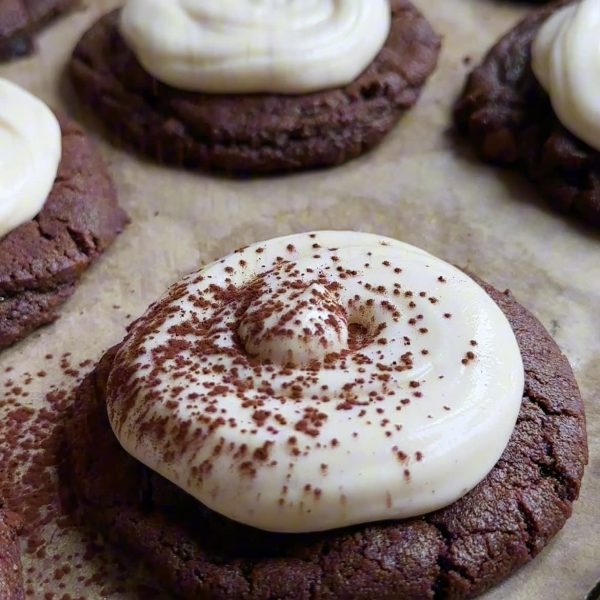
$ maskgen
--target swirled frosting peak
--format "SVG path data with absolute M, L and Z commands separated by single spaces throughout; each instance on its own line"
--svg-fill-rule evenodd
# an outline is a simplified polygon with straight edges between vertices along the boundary
M 122 35 L 144 68 L 157 79 L 179 89 L 211 93 L 247 93 L 262 92 L 300 94 L 346 85 L 355 79 L 373 60 L 384 45 L 390 30 L 391 12 L 388 0 L 128 0 L 121 14 L 120 27 Z
M 57 119 L 45 104 L 25 90 L 5 79 L 0 80 L 0 238 L 36 216 L 41 210 L 47 199 L 55 180 L 61 156 L 61 132 Z
M 323 284 L 316 281 L 298 281 L 291 277 L 282 278 L 275 274 L 270 274 L 258 280 L 260 284 L 256 286 L 256 294 L 242 318 L 238 332 L 246 350 L 250 356 L 256 356 L 263 362 L 270 361 L 283 365 L 302 366 L 319 365 L 331 352 L 340 352 L 346 348 L 348 343 L 348 324 L 345 311 L 334 295 Z
M 554 109 L 562 124 L 576 136 L 600 152 L 600 0 L 582 0 L 557 9 L 542 26 L 534 41 L 532 49 L 532 68 L 539 82 L 549 95 Z
M 452 503 L 481 481 L 499 459 L 514 428 L 522 397 L 524 374 L 520 353 L 512 329 L 500 309 L 480 286 L 459 270 L 421 250 L 391 239 L 365 233 L 322 231 L 279 238 L 243 248 L 177 283 L 133 326 L 117 354 L 107 387 L 108 415 L 117 438 L 129 453 L 222 515 L 252 526 L 279 532 L 317 531 L 372 521 L 423 514 Z

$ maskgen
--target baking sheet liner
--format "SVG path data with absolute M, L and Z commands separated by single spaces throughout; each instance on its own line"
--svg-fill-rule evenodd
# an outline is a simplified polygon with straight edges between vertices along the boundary
M 73 382 L 46 354 L 57 356 L 70 351 L 73 365 L 88 359 L 96 361 L 105 349 L 122 338 L 126 325 L 179 276 L 240 246 L 270 237 L 314 229 L 359 229 L 402 239 L 472 271 L 500 289 L 510 288 L 519 300 L 544 322 L 572 363 L 586 403 L 591 456 L 580 499 L 566 527 L 537 559 L 487 595 L 487 600 L 582 599 L 600 577 L 600 378 L 600 233 L 551 213 L 521 176 L 478 164 L 467 147 L 450 133 L 450 111 L 471 63 L 476 62 L 495 39 L 528 11 L 527 5 L 489 0 L 414 0 L 445 39 L 439 66 L 418 104 L 378 149 L 361 159 L 335 169 L 282 177 L 241 181 L 183 172 L 153 165 L 107 143 L 94 119 L 76 102 L 63 71 L 77 38 L 97 18 L 120 3 L 113 0 L 89 0 L 87 6 L 46 30 L 40 37 L 40 51 L 35 57 L 0 67 L 0 74 L 23 85 L 55 107 L 76 117 L 88 128 L 108 163 L 123 203 L 133 222 L 97 265 L 87 273 L 75 295 L 63 309 L 61 320 L 0 355 L 0 389 L 10 379 L 17 382 L 27 372 L 48 371 L 45 378 L 35 378 L 28 386 L 29 396 L 18 401 L 25 406 L 40 408 L 51 385 L 68 386 Z M 147 575 L 131 573 L 131 563 L 119 563 L 109 554 L 87 545 L 76 529 L 63 529 L 51 520 L 40 532 L 47 542 L 44 559 L 22 553 L 31 597 L 127 598 L 156 597 Z M 49 576 L 64 561 L 73 565 L 70 572 Z M 7 410 L 0 399 L 0 416 Z

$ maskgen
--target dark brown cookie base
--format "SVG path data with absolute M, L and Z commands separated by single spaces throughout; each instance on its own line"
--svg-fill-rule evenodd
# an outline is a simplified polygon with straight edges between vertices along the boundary
M 525 365 L 526 386 L 518 422 L 507 449 L 488 477 L 465 497 L 448 508 L 418 519 L 378 523 L 312 535 L 280 535 L 252 529 L 219 516 L 129 456 L 119 445 L 107 420 L 104 391 L 115 351 L 109 351 L 80 389 L 74 408 L 74 419 L 68 435 L 73 486 L 83 518 L 113 541 L 142 558 L 173 593 L 185 598 L 253 600 L 282 599 L 392 599 L 413 600 L 472 597 L 489 588 L 537 555 L 570 517 L 573 501 L 577 498 L 587 456 L 584 408 L 570 365 L 540 323 L 508 294 L 485 287 L 507 316 L 517 337 Z
M 23 585 L 19 546 L 18 541 L 18 534 L 22 525 L 19 519 L 14 513 L 2 509 L 2 503 L 0 503 L 0 597 L 3 600 L 25 600 Z
M 112 242 L 123 229 L 127 221 L 127 216 L 117 203 L 116 192 L 103 162 L 81 129 L 68 120 L 61 118 L 62 140 L 62 157 L 55 184 L 40 214 L 33 220 L 24 224 L 0 239 L 0 350 L 21 339 L 40 326 L 51 322 L 57 318 L 59 308 L 75 289 L 78 279 L 90 265 Z
M 408 0 L 392 0 L 394 26 L 385 47 L 372 64 L 355 82 L 344 88 L 300 96 L 268 95 L 215 95 L 184 92 L 159 83 L 144 71 L 119 34 L 116 13 L 105 16 L 85 34 L 74 51 L 70 70 L 77 93 L 101 118 L 117 139 L 127 143 L 142 153 L 166 164 L 215 170 L 231 173 L 264 174 L 340 164 L 358 156 L 376 145 L 396 123 L 403 112 L 415 103 L 424 84 L 436 65 L 440 41 L 425 19 Z
M 538 83 L 531 69 L 531 44 L 542 23 L 559 7 L 567 3 L 562 2 L 535 11 L 499 41 L 490 51 L 482 63 L 471 74 L 455 111 L 455 120 L 460 130 L 467 134 L 478 153 L 487 161 L 518 167 L 533 181 L 554 208 L 565 213 L 574 213 L 590 224 L 600 225 L 600 153 L 578 139 L 565 129 L 558 119 L 545 92 Z
M 68 11 L 77 4 L 79 0 L 1 0 L 0 5 L 0 60 L 7 60 L 30 54 L 34 49 L 35 45 L 33 36 L 44 25 L 59 15 Z

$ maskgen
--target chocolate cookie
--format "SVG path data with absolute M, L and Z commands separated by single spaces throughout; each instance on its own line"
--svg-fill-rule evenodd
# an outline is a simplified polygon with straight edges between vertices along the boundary
M 104 391 L 116 350 L 110 350 L 80 388 L 67 438 L 74 490 L 83 519 L 114 542 L 142 558 L 173 593 L 186 598 L 252 599 L 399 598 L 403 600 L 433 598 L 468 598 L 483 592 L 536 556 L 564 524 L 577 497 L 587 457 L 584 409 L 570 366 L 541 324 L 509 295 L 484 286 L 511 322 L 521 350 L 525 369 L 525 390 L 518 422 L 505 453 L 486 479 L 458 502 L 438 512 L 418 518 L 370 524 L 316 534 L 275 534 L 253 529 L 219 516 L 131 457 L 121 448 L 108 423 Z
M 531 47 L 533 39 L 544 21 L 565 2 L 535 11 L 505 36 L 493 47 L 484 60 L 471 74 L 455 110 L 455 120 L 460 130 L 467 134 L 478 153 L 489 162 L 518 167 L 533 181 L 554 208 L 565 213 L 575 213 L 591 224 L 600 225 L 600 153 L 578 139 L 561 124 L 552 107 L 548 96 L 536 79 L 531 69 Z
M 34 50 L 35 45 L 33 36 L 41 27 L 54 18 L 70 9 L 77 4 L 77 0 L 1 0 L 0 5 L 0 60 L 5 60 L 29 54 Z
M 163 163 L 192 168 L 204 168 L 233 173 L 249 173 L 262 174 L 339 164 L 358 156 L 376 145 L 396 123 L 403 112 L 415 103 L 425 82 L 435 67 L 441 42 L 425 19 L 408 0 L 392 0 L 393 24 L 387 43 L 370 67 L 356 80 L 345 88 L 298 96 L 265 94 L 243 95 L 220 95 L 184 92 L 160 83 L 145 72 L 118 32 L 118 13 L 112 13 L 104 17 L 87 32 L 76 47 L 71 61 L 70 70 L 77 94 L 97 112 L 116 137 Z
M 23 587 L 18 536 L 21 525 L 19 518 L 13 513 L 2 509 L 2 504 L 0 501 L 0 597 L 4 600 L 21 600 L 25 598 Z
M 36 218 L 22 225 L 0 239 L 0 350 L 23 338 L 35 329 L 56 319 L 58 309 L 73 292 L 79 278 L 88 267 L 111 243 L 127 222 L 126 214 L 117 204 L 115 189 L 102 160 L 80 128 L 64 118 L 59 118 L 62 134 L 62 157 L 55 183 L 42 210 Z

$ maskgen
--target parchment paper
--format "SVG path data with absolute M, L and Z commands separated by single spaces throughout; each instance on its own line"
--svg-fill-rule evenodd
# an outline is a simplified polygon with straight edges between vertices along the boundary
M 99 263 L 84 278 L 73 299 L 63 308 L 61 320 L 0 355 L 0 390 L 8 376 L 3 370 L 12 366 L 11 379 L 49 367 L 44 354 L 71 352 L 73 361 L 99 358 L 104 350 L 122 338 L 125 326 L 179 276 L 244 244 L 284 234 L 314 229 L 345 228 L 376 232 L 415 244 L 456 264 L 463 265 L 501 289 L 510 287 L 519 300 L 543 321 L 572 362 L 586 403 L 591 456 L 580 499 L 567 526 L 538 558 L 484 598 L 581 600 L 600 576 L 600 320 L 600 234 L 550 212 L 520 175 L 497 171 L 477 162 L 466 147 L 448 135 L 450 109 L 468 70 L 462 59 L 477 60 L 496 38 L 527 11 L 525 4 L 486 0 L 414 0 L 445 39 L 440 64 L 417 107 L 407 115 L 382 146 L 365 157 L 339 168 L 314 173 L 247 181 L 235 181 L 158 167 L 107 144 L 93 119 L 77 106 L 64 75 L 64 65 L 77 38 L 97 17 L 119 3 L 114 0 L 88 0 L 88 6 L 42 33 L 39 55 L 0 68 L 0 75 L 19 82 L 54 106 L 79 118 L 89 129 L 110 166 L 122 202 L 133 222 Z M 133 598 L 137 595 L 106 580 L 81 590 L 76 577 L 94 575 L 97 560 L 87 563 L 57 584 L 43 582 L 42 574 L 56 563 L 50 558 L 38 560 L 24 553 L 24 564 L 35 598 L 47 593 L 81 595 L 87 598 Z M 60 370 L 53 368 L 42 382 L 33 381 L 23 402 L 38 407 L 50 385 L 61 384 Z M 84 550 L 75 530 L 51 549 L 63 557 Z M 50 540 L 54 530 L 51 523 L 44 532 Z M 141 597 L 155 597 L 148 591 Z

